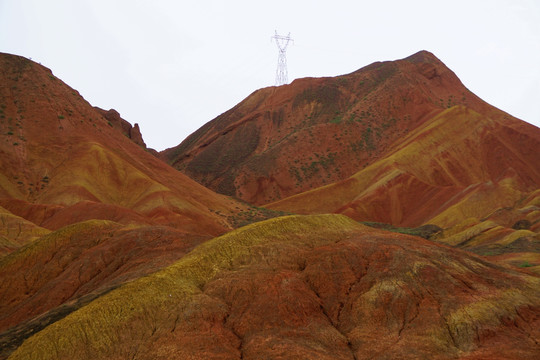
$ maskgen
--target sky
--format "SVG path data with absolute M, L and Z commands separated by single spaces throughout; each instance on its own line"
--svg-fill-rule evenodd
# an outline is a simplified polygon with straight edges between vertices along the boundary
M 91 104 L 108 110 L 114 107 L 130 124 L 138 123 L 147 146 L 159 150 L 175 146 L 204 124 L 237 104 L 257 89 L 274 85 L 278 58 L 278 48 L 271 38 L 276 31 L 281 35 L 289 34 L 294 41 L 287 49 L 288 81 L 305 77 L 335 76 L 350 73 L 373 62 L 400 59 L 424 49 L 432 52 L 451 69 L 471 91 L 489 103 L 540 128 L 540 0 L 385 0 L 331 0 L 277 0 L 264 2 L 241 0 L 216 1 L 116 0 L 0 0 L 0 51 L 27 57 L 51 69 L 55 75 L 77 91 Z

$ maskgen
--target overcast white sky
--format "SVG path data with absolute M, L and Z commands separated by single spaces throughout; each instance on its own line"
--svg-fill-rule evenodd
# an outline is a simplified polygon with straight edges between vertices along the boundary
M 278 51 L 271 38 L 275 30 L 284 35 L 290 32 L 295 41 L 287 50 L 289 79 L 340 75 L 354 71 L 373 62 L 404 58 L 422 49 L 431 51 L 453 70 L 469 89 L 491 104 L 540 128 L 540 0 L 415 0 L 357 1 L 333 0 L 216 1 L 116 0 L 0 0 L 0 51 L 29 57 L 51 69 L 55 75 L 80 92 L 91 104 L 105 109 L 114 108 L 129 122 L 139 124 L 147 145 L 159 150 L 174 146 L 205 123 L 234 106 L 255 90 L 274 84 Z

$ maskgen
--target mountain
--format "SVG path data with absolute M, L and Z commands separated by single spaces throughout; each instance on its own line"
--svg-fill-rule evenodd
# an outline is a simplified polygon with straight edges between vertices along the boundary
M 421 52 L 403 60 L 373 64 L 354 73 L 335 78 L 297 80 L 290 85 L 259 90 L 231 110 L 204 126 L 178 147 L 158 154 L 146 148 L 138 126 L 132 126 L 115 111 L 93 107 L 49 70 L 22 57 L 0 53 L 0 359 L 433 359 L 538 359 L 540 339 L 540 202 L 538 155 L 539 130 L 488 105 L 465 89 L 454 74 L 430 53 Z M 167 159 L 197 182 L 158 159 Z M 217 194 L 199 183 L 205 183 L 225 194 Z M 254 202 L 248 204 L 226 194 Z
M 166 161 L 192 178 L 218 192 L 235 196 L 248 202 L 262 205 L 347 178 L 387 154 L 398 141 L 448 108 L 461 105 L 501 123 L 511 122 L 515 119 L 482 101 L 465 87 L 451 70 L 431 53 L 422 51 L 402 60 L 374 63 L 350 74 L 331 78 L 309 78 L 296 80 L 289 85 L 258 90 L 236 106 L 205 125 L 176 147 L 168 149 L 161 154 Z

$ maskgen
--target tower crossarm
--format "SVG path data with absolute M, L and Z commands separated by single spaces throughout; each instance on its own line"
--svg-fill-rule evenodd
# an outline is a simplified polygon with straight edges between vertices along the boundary
M 290 32 L 287 36 L 278 35 L 276 30 L 274 37 L 273 35 L 271 39 L 275 40 L 276 44 L 278 47 L 280 51 L 286 51 L 286 49 L 290 41 L 293 41 L 290 36 Z

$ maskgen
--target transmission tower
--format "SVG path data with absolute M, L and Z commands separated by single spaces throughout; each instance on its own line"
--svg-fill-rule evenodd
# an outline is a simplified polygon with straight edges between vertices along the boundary
M 271 37 L 275 42 L 277 46 L 279 51 L 278 58 L 278 63 L 276 72 L 276 76 L 275 85 L 278 86 L 288 83 L 288 75 L 287 68 L 286 51 L 287 47 L 290 41 L 293 41 L 290 36 L 290 32 L 287 36 L 278 35 L 277 31 L 275 31 L 275 35 Z

